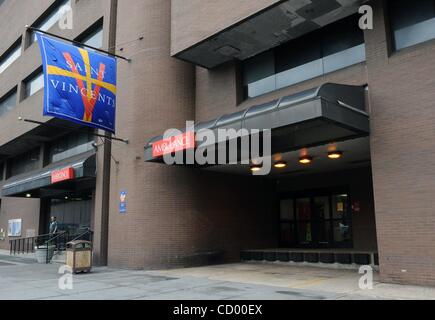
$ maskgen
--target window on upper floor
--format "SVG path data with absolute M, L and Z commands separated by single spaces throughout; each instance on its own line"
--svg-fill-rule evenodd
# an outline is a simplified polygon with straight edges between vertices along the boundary
M 84 153 L 93 149 L 94 138 L 92 129 L 89 129 L 87 133 L 85 132 L 75 132 L 71 134 L 65 136 L 51 143 L 50 144 L 48 150 L 48 159 L 49 163 L 57 162 L 74 156 L 80 154 Z
M 25 93 L 25 97 L 23 98 L 27 98 L 33 95 L 44 87 L 44 79 L 42 70 L 39 70 L 34 74 L 24 81 Z
M 402 0 L 396 0 L 392 1 L 389 1 L 389 15 L 393 37 L 394 50 L 400 50 L 435 38 L 435 0 L 420 0 L 416 1 Z
M 100 25 L 96 28 L 92 28 L 92 29 L 93 30 L 82 39 L 78 41 L 82 42 L 82 43 L 99 49 L 103 47 L 103 27 L 104 26 Z
M 21 56 L 21 39 L 19 39 L 16 43 L 9 48 L 0 58 L 0 74 L 4 72 L 9 66 Z
M 9 92 L 4 96 L 0 98 L 0 117 L 4 114 L 11 110 L 16 106 L 17 102 L 17 89 L 15 88 Z
M 0 164 L 0 180 L 1 182 L 4 178 L 4 164 L 2 161 Z
M 23 154 L 17 156 L 9 160 L 8 165 L 8 172 L 7 176 L 8 178 L 38 169 L 40 162 L 40 148 L 36 148 L 32 150 Z
M 365 61 L 366 56 L 363 31 L 358 26 L 358 15 L 353 15 L 323 28 L 286 43 L 280 46 L 249 59 L 243 62 L 243 82 L 245 98 L 251 98 L 289 86 L 347 67 Z
M 55 25 L 59 21 L 62 16 L 71 6 L 71 0 L 57 0 L 55 4 L 44 14 L 42 19 L 36 22 L 33 26 L 34 28 L 39 29 L 43 31 L 47 31 Z M 31 35 L 30 39 L 31 43 L 36 42 L 36 37 L 35 32 L 31 32 Z

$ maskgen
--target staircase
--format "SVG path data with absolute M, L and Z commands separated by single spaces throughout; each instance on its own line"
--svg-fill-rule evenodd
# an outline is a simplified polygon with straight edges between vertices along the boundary
M 61 264 L 66 264 L 66 251 L 64 250 L 60 250 L 55 252 L 51 261 L 52 263 Z
M 84 240 L 93 241 L 93 231 L 88 228 L 83 232 L 78 234 L 70 235 L 66 230 L 55 234 L 46 234 L 35 236 L 36 237 L 21 238 L 10 240 L 10 255 L 14 255 L 35 253 L 38 248 L 46 251 L 45 263 L 55 262 L 56 263 L 65 264 L 66 260 L 66 251 L 67 243 L 78 240 Z

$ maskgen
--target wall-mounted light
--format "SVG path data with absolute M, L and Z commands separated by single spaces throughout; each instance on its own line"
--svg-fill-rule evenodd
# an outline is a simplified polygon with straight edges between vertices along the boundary
M 331 159 L 336 160 L 334 159 L 339 159 L 343 156 L 343 152 L 339 151 L 332 151 L 328 153 L 328 158 Z
M 258 165 L 251 165 L 250 168 L 251 172 L 259 172 L 262 168 L 262 166 Z
M 313 157 L 309 156 L 302 156 L 301 158 L 300 156 L 299 163 L 300 163 L 304 165 L 307 165 L 312 163 L 313 159 Z
M 278 169 L 282 169 L 287 167 L 287 162 L 285 161 L 277 161 L 276 163 L 275 161 L 274 167 Z
M 26 198 L 31 198 L 32 196 L 32 195 L 28 193 L 27 195 L 26 193 Z

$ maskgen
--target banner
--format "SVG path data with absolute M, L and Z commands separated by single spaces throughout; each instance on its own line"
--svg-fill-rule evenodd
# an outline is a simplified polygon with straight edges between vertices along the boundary
M 81 48 L 46 36 L 40 33 L 36 33 L 42 57 L 44 76 L 44 108 L 43 115 L 56 117 L 84 125 L 115 133 L 116 95 L 116 69 L 117 63 L 115 58 L 94 51 Z

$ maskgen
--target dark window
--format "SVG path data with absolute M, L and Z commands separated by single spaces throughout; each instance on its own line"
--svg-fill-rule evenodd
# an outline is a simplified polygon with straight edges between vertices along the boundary
M 16 106 L 17 102 L 17 89 L 15 88 L 7 94 L 4 97 L 0 98 L 0 116 L 1 116 L 11 110 Z
M 245 98 L 250 98 L 311 79 L 358 63 L 365 61 L 365 54 L 364 35 L 358 24 L 359 15 L 354 15 L 282 45 L 267 52 L 249 59 L 243 62 L 243 81 L 245 93 Z
M 63 137 L 51 143 L 49 147 L 49 162 L 51 163 L 60 161 L 71 157 L 76 155 L 81 154 L 93 149 L 94 138 L 90 129 L 88 133 L 73 133 Z
M 21 56 L 21 37 L 17 42 L 8 49 L 0 58 L 0 74 L 4 72 L 9 66 Z
M 12 177 L 24 173 L 37 169 L 39 167 L 40 153 L 40 148 L 36 148 L 31 151 L 20 155 L 13 158 L 9 160 L 9 164 L 8 169 L 9 167 L 8 177 Z
M 1 182 L 4 178 L 4 163 L 0 163 L 0 180 Z
M 41 18 L 38 22 L 33 25 L 34 28 L 39 29 L 43 31 L 48 31 L 57 23 L 58 23 L 61 18 L 71 7 L 71 0 L 57 0 L 53 6 L 47 10 L 47 11 Z M 31 32 L 30 37 L 30 42 L 32 43 L 36 41 L 36 36 L 34 32 Z
M 24 81 L 25 93 L 25 98 L 27 98 L 33 95 L 42 89 L 43 89 L 44 85 L 44 79 L 42 70 L 38 70 L 37 72 L 32 75 L 27 79 Z
M 77 41 L 90 46 L 101 49 L 103 46 L 103 24 L 102 20 L 98 22 L 77 39 Z
M 282 246 L 286 246 L 323 248 L 331 248 L 352 247 L 351 219 L 350 200 L 348 194 L 334 194 L 316 196 L 303 198 L 296 197 L 281 200 L 280 219 L 280 241 Z
M 421 0 L 417 1 L 401 0 L 395 0 L 393 1 L 389 1 L 389 13 L 393 35 L 394 46 L 395 50 L 398 50 L 418 44 L 435 38 L 435 0 Z

